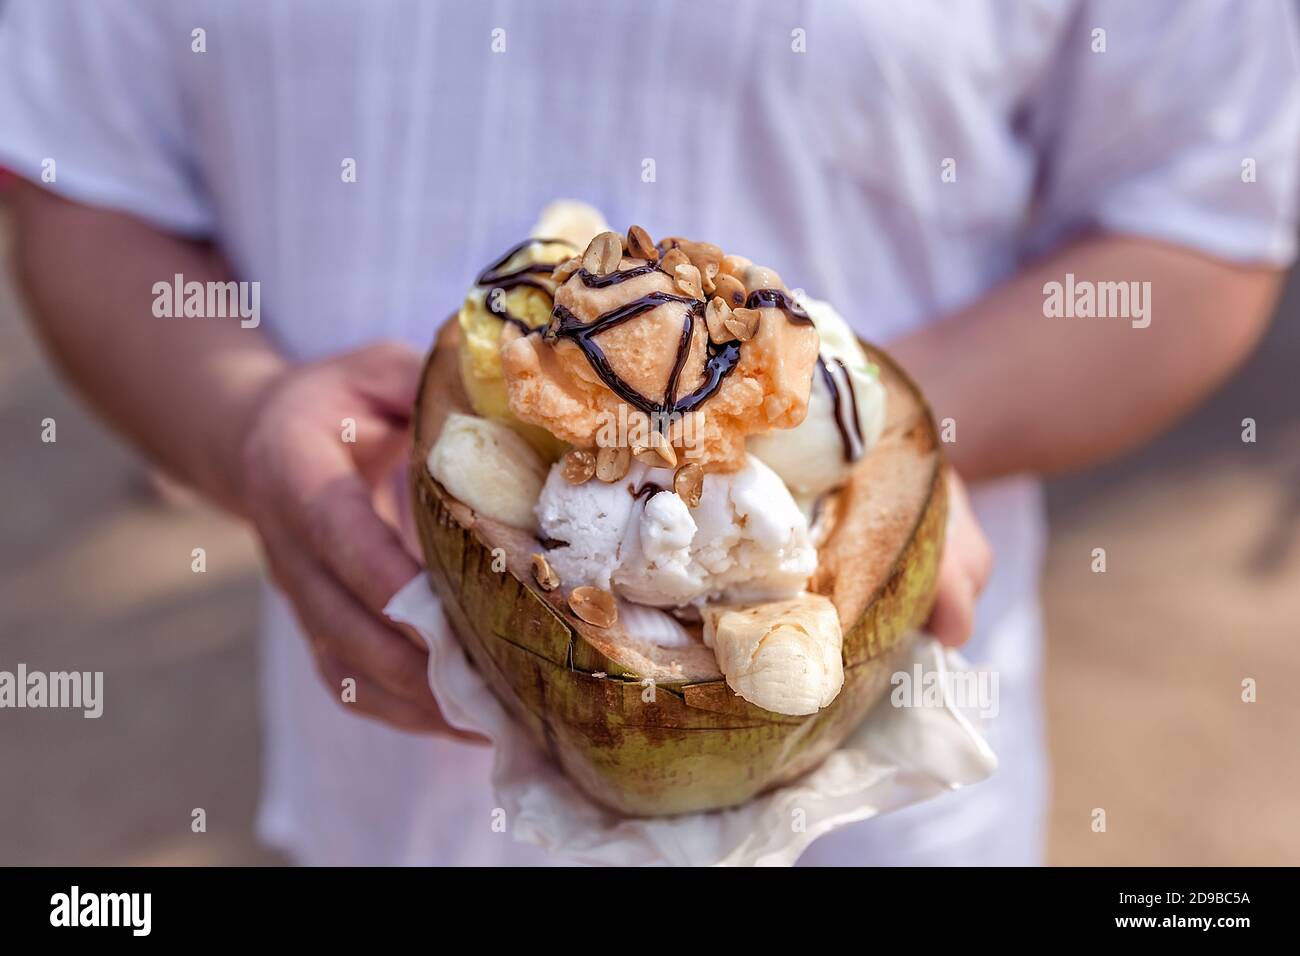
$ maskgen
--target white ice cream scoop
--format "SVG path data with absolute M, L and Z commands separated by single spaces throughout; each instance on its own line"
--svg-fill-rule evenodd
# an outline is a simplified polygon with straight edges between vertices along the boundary
M 672 472 L 634 463 L 624 478 L 609 484 L 593 479 L 579 485 L 568 483 L 559 466 L 552 468 L 535 508 L 542 537 L 562 543 L 548 549 L 546 557 L 566 588 L 587 584 L 607 589 L 628 601 L 656 607 L 699 605 L 711 600 L 734 602 L 777 599 L 798 594 L 817 564 L 805 517 L 777 474 L 751 455 L 739 472 L 706 474 L 699 504 L 693 510 L 672 490 Z
M 820 361 L 813 378 L 807 414 L 801 425 L 749 437 L 747 450 L 772 468 L 779 475 L 805 511 L 815 498 L 845 481 L 854 463 L 879 440 L 885 417 L 885 391 L 877 373 L 848 324 L 828 302 L 804 298 L 799 301 L 813 320 L 820 337 Z

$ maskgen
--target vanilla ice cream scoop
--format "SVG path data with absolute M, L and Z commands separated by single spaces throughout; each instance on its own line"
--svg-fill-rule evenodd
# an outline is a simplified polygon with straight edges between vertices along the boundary
M 611 484 L 592 479 L 576 486 L 565 479 L 561 466 L 552 467 L 535 509 L 542 536 L 559 543 L 547 551 L 547 559 L 566 589 L 589 584 L 611 591 L 625 600 L 654 607 L 698 606 L 715 599 L 738 603 L 786 598 L 800 593 L 818 561 L 805 517 L 778 476 L 759 460 L 747 455 L 743 467 L 734 472 L 706 474 L 699 503 L 693 510 L 672 490 L 672 471 L 634 463 L 625 477 Z
M 854 463 L 878 441 L 885 421 L 885 391 L 877 373 L 848 324 L 828 302 L 804 298 L 799 301 L 816 326 L 820 340 L 820 356 L 809 399 L 807 416 L 797 427 L 751 436 L 747 443 L 748 452 L 763 461 L 779 475 L 805 510 L 815 498 L 846 481 Z

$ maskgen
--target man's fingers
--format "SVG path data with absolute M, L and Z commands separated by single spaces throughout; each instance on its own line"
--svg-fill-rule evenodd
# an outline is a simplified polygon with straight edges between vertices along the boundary
M 986 583 L 992 567 L 992 553 L 976 518 L 964 485 L 954 471 L 948 471 L 949 508 L 945 542 L 938 575 L 935 604 L 928 625 L 929 630 L 946 645 L 959 646 L 969 639 L 973 630 L 976 599 Z
M 353 676 L 344 663 L 327 655 L 318 655 L 317 668 L 326 686 L 338 691 L 340 703 L 348 707 L 354 707 L 362 714 L 412 732 L 435 733 L 475 744 L 489 744 L 487 738 L 452 727 L 435 707 L 432 713 L 384 690 L 381 686 L 363 676 Z M 343 693 L 343 682 L 351 676 L 355 680 L 346 699 Z
M 991 549 L 981 531 L 978 540 L 978 544 L 971 547 L 965 569 L 971 579 L 976 596 L 982 593 L 990 577 L 993 565 L 993 558 Z
M 407 731 L 428 733 L 451 732 L 438 711 L 418 706 L 384 689 L 381 685 L 358 673 L 342 661 L 326 653 L 317 654 L 317 667 L 324 684 L 334 694 L 341 705 L 353 711 Z
M 307 556 L 294 554 L 286 549 L 273 556 L 277 579 L 289 593 L 302 625 L 319 653 L 333 657 L 351 668 L 357 676 L 366 676 L 390 692 L 426 709 L 437 710 L 427 683 L 427 652 L 380 618 L 375 617 L 322 568 L 312 563 Z
M 346 475 L 329 482 L 314 495 L 302 512 L 303 531 L 317 562 L 326 567 L 375 617 L 382 618 L 383 609 L 394 594 L 419 572 L 419 567 L 403 545 L 396 532 L 376 515 L 369 487 L 356 475 Z
M 344 706 L 356 712 L 410 732 L 434 733 L 476 743 L 485 743 L 485 738 L 450 727 L 438 708 L 427 682 L 428 657 L 398 634 L 375 621 L 322 569 L 311 567 L 305 556 L 287 558 L 282 552 L 272 559 L 276 579 L 290 596 L 301 626 L 308 636 L 319 673 L 329 692 Z
M 947 550 L 953 553 L 963 571 L 971 578 L 976 595 L 982 591 L 991 572 L 993 561 L 992 551 L 974 513 L 966 488 L 955 472 L 949 470 L 949 516 Z
M 973 629 L 975 594 L 972 580 L 957 565 L 945 558 L 940 572 L 935 601 L 927 627 L 930 632 L 946 646 L 957 647 L 969 640 Z

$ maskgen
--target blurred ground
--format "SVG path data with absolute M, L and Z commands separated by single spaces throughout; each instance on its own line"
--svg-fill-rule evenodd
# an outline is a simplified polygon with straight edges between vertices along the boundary
M 1055 778 L 1051 860 L 1071 864 L 1300 864 L 1300 694 L 1300 430 L 1300 276 L 1295 272 L 1268 337 L 1249 363 L 1205 408 L 1142 452 L 1099 470 L 1052 484 L 1049 497 L 1053 534 L 1045 580 L 1049 649 L 1048 709 Z M 1108 573 L 1091 573 L 1091 551 L 1106 548 Z M 1092 808 L 1107 809 L 1107 833 L 1090 830 Z M 1258 702 L 1242 703 L 1242 680 L 1257 681 Z M 1242 419 L 1257 422 L 1257 443 L 1242 443 Z
M 1050 860 L 1064 864 L 1300 864 L 1300 826 L 1293 817 L 1300 794 L 1300 709 L 1294 688 L 1300 660 L 1300 409 L 1296 373 L 1300 352 L 1300 283 L 1296 283 L 1263 349 L 1228 389 L 1184 425 L 1139 455 L 1051 487 L 1053 538 L 1045 589 L 1050 639 L 1047 696 L 1056 777 Z M 0 864 L 237 864 L 277 862 L 250 835 L 258 781 L 258 719 L 255 677 L 256 553 L 245 533 L 207 510 L 171 510 L 146 493 L 141 467 L 78 408 L 46 366 L 19 315 L 6 274 L 0 290 L 0 668 L 104 670 L 106 716 L 95 721 L 67 711 L 0 711 Z M 1258 420 L 1258 443 L 1240 442 L 1242 417 Z M 1259 702 L 1241 703 L 1241 680 L 1257 679 Z M 1094 547 L 1107 549 L 1108 573 L 1089 570 Z M 191 572 L 191 549 L 207 549 L 207 573 Z M 57 421 L 57 443 L 40 443 L 41 420 Z M 190 832 L 191 810 L 206 810 L 207 833 Z M 1093 808 L 1107 810 L 1107 833 L 1091 832 Z

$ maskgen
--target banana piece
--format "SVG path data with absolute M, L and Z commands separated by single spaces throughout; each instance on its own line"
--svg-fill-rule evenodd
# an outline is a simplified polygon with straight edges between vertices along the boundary
M 481 515 L 514 527 L 536 531 L 536 520 L 533 509 L 546 478 L 547 468 L 538 452 L 514 430 L 502 423 L 470 415 L 452 413 L 446 418 L 441 433 L 425 459 L 429 472 L 453 496 Z
M 718 664 L 729 686 L 741 697 L 765 710 L 787 715 L 809 715 L 830 704 L 843 687 L 842 636 L 838 613 L 828 597 L 804 593 L 792 599 L 742 607 L 707 606 L 702 609 L 704 643 L 714 649 Z
M 561 199 L 551 202 L 543 209 L 531 233 L 534 237 L 563 239 L 573 243 L 577 250 L 576 255 L 580 255 L 595 235 L 610 229 L 601 212 L 589 204 L 576 200 Z

